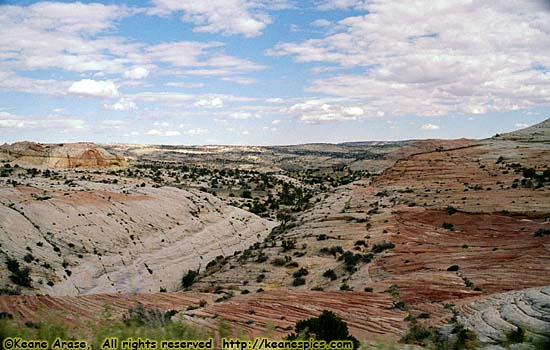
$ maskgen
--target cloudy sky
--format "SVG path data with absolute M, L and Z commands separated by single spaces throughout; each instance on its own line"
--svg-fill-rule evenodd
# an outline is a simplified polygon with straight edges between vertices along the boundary
M 62 2 L 0 1 L 0 143 L 27 140 L 46 142 L 94 141 L 99 142 L 185 144 L 254 144 L 258 145 L 426 138 L 480 138 L 534 124 L 550 117 L 550 0 L 475 1 L 455 0 L 309 0 L 152 0 L 146 1 Z

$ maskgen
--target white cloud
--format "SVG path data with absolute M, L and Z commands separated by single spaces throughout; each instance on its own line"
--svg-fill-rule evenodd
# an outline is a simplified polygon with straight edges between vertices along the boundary
M 214 75 L 230 77 L 245 72 L 262 70 L 263 66 L 248 60 L 225 54 L 222 49 L 225 44 L 218 42 L 181 41 L 153 45 L 113 35 L 116 25 L 122 19 L 145 10 L 113 5 L 49 2 L 41 2 L 28 6 L 0 6 L 0 25 L 2 32 L 0 39 L 0 64 L 5 71 L 12 75 L 11 82 L 0 82 L 0 86 L 13 86 L 17 91 L 30 90 L 51 94 L 60 89 L 52 84 L 50 89 L 42 89 L 32 86 L 32 82 L 47 85 L 45 81 L 14 76 L 14 72 L 22 70 L 26 71 L 56 69 L 72 72 L 86 73 L 98 79 L 115 73 L 126 79 L 137 80 L 147 78 L 152 68 L 156 68 L 160 62 L 175 67 L 186 67 L 178 75 Z M 169 67 L 159 72 L 161 74 L 172 74 Z M 272 7 L 263 5 L 253 7 L 258 9 Z M 250 83 L 244 78 L 240 78 L 242 83 Z M 125 82 L 126 85 L 137 83 Z
M 258 114 L 255 114 L 247 112 L 234 112 L 230 114 L 231 117 L 235 119 L 239 119 L 244 120 L 252 118 L 258 118 L 262 117 Z
M 434 1 L 426 0 L 411 2 L 403 0 L 390 2 L 376 1 L 333 0 L 320 3 L 321 8 L 340 8 L 353 7 L 366 10 L 365 14 L 348 17 L 338 22 L 326 36 L 294 43 L 281 43 L 266 53 L 277 56 L 292 55 L 296 62 L 320 63 L 319 70 L 323 69 L 324 76 L 313 81 L 307 91 L 365 104 L 388 115 L 411 115 L 441 116 L 453 113 L 484 114 L 493 111 L 509 111 L 550 105 L 550 72 L 539 67 L 550 67 L 550 19 L 550 13 L 542 1 L 477 2 L 444 0 Z M 344 74 L 337 69 L 326 70 L 328 63 L 330 68 L 353 69 L 358 73 Z
M 182 134 L 178 131 L 177 131 L 167 130 L 169 131 L 154 129 L 150 129 L 150 130 L 146 132 L 146 135 L 157 136 L 172 137 L 181 135 Z
M 429 124 L 425 124 L 421 126 L 421 129 L 424 130 L 436 130 L 440 129 L 440 127 L 439 125 Z
M 0 129 L 38 130 L 46 132 L 49 131 L 65 131 L 70 130 L 77 131 L 85 128 L 86 122 L 82 119 L 56 115 L 40 116 L 22 116 L 16 115 L 6 112 L 0 111 Z
M 220 108 L 224 106 L 224 101 L 219 97 L 206 97 L 208 98 L 203 98 L 194 103 L 196 106 L 212 108 Z
M 68 92 L 74 94 L 92 97 L 107 98 L 117 97 L 119 93 L 115 84 L 111 81 L 97 81 L 89 79 L 84 79 L 77 82 L 75 82 L 69 87 Z
M 362 107 L 356 106 L 349 106 L 327 103 L 323 100 L 307 100 L 307 101 L 295 104 L 286 110 L 286 113 L 296 118 L 300 121 L 308 123 L 312 123 L 332 121 L 337 121 L 356 120 L 360 118 L 366 117 L 365 111 Z
M 243 77 L 225 77 L 220 79 L 222 80 L 237 83 L 237 84 L 248 85 L 256 83 L 257 81 L 256 79 Z
M 193 128 L 185 131 L 186 134 L 192 136 L 198 136 L 207 134 L 209 132 L 208 129 L 202 128 Z
M 265 27 L 271 23 L 271 19 L 265 10 L 272 9 L 280 9 L 288 7 L 286 1 L 280 0 L 276 1 L 266 0 L 212 0 L 206 1 L 184 0 L 153 0 L 156 8 L 151 12 L 161 14 L 165 14 L 173 12 L 183 12 L 182 20 L 186 22 L 193 22 L 196 26 L 193 30 L 197 32 L 217 33 L 221 33 L 225 35 L 241 34 L 247 37 L 252 37 L 260 35 Z
M 164 134 L 163 131 L 161 131 L 156 129 L 152 129 L 146 132 L 147 135 L 162 135 Z
M 108 104 L 104 104 L 104 109 L 108 110 L 119 111 L 127 111 L 131 110 L 136 109 L 136 104 L 131 100 L 124 98 L 120 98 L 118 102 L 115 103 L 110 105 Z
M 321 1 L 318 5 L 318 8 L 322 10 L 343 9 L 349 8 L 352 7 L 358 7 L 362 5 L 364 5 L 364 1 L 360 0 L 323 0 L 325 1 Z
M 146 78 L 149 74 L 150 72 L 147 68 L 143 67 L 134 67 L 129 70 L 125 71 L 123 75 L 126 78 L 136 80 L 142 79 Z
M 529 124 L 523 123 L 517 123 L 516 122 L 515 127 L 520 128 L 526 128 L 530 126 Z
M 130 15 L 134 12 L 125 7 L 112 5 L 52 2 L 41 2 L 28 6 L 2 6 L 0 12 L 0 23 L 3 32 L 0 38 L 0 59 L 9 66 L 27 70 L 58 68 L 70 71 L 82 72 L 87 71 L 103 71 L 112 72 L 121 70 L 128 60 L 128 56 L 136 51 L 136 44 L 128 44 L 119 38 L 111 37 L 95 37 L 97 34 L 113 28 L 116 22 L 122 18 Z
M 165 84 L 165 85 L 169 87 L 174 87 L 190 89 L 196 88 L 200 88 L 204 86 L 204 83 L 200 83 L 182 82 L 169 82 Z
M 325 19 L 318 19 L 314 21 L 309 24 L 316 27 L 325 27 L 330 26 L 332 22 L 329 21 Z

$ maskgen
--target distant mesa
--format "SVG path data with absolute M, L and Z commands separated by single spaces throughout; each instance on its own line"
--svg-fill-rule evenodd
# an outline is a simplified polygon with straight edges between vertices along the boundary
M 31 142 L 18 142 L 11 144 L 5 144 L 0 147 L 0 160 L 8 161 L 23 166 L 32 166 L 48 168 L 79 168 L 83 167 L 87 168 L 106 167 L 124 167 L 128 166 L 126 159 L 120 155 L 111 153 L 93 143 L 44 144 Z
M 550 118 L 542 122 L 528 127 L 523 129 L 518 130 L 508 133 L 497 135 L 496 134 L 494 138 L 503 140 L 523 142 L 550 142 Z

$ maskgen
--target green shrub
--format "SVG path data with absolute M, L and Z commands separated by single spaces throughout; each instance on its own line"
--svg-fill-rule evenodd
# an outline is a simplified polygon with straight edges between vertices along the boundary
M 452 206 L 448 206 L 447 209 L 446 208 L 448 214 L 451 215 L 455 214 L 458 210 L 454 207 Z
M 306 282 L 304 278 L 302 277 L 297 277 L 295 278 L 294 279 L 292 285 L 295 286 L 300 286 L 305 284 Z
M 511 343 L 523 343 L 525 340 L 525 333 L 522 327 L 517 326 L 515 330 L 512 330 L 506 333 L 506 339 Z
M 423 326 L 418 323 L 413 321 L 407 333 L 402 337 L 400 341 L 404 343 L 409 344 L 423 343 L 434 335 L 432 330 Z
M 333 269 L 329 269 L 324 272 L 322 276 L 330 279 L 331 280 L 336 280 L 337 278 L 337 276 L 334 270 Z
M 371 250 L 371 252 L 375 254 L 380 253 L 386 250 L 395 248 L 395 244 L 394 244 L 391 242 L 384 242 L 380 243 L 374 244 Z
M 451 272 L 458 271 L 460 267 L 457 265 L 453 265 L 449 267 L 448 266 L 447 271 L 453 271 Z
M 347 324 L 339 317 L 332 312 L 325 310 L 317 317 L 313 317 L 306 320 L 298 321 L 295 326 L 295 332 L 287 336 L 286 339 L 291 340 L 299 339 L 300 335 L 305 335 L 306 339 L 313 338 L 326 341 L 327 343 L 334 340 L 345 340 L 352 341 L 354 345 L 354 349 L 358 348 L 360 344 L 356 338 L 349 334 Z
M 293 273 L 293 277 L 297 278 L 305 276 L 309 274 L 309 271 L 303 267 Z
M 192 270 L 188 270 L 187 274 L 183 276 L 181 282 L 181 286 L 185 289 L 189 288 L 195 281 L 195 277 L 196 278 L 198 274 L 196 271 Z
M 287 263 L 287 259 L 281 257 L 277 257 L 273 259 L 272 259 L 271 263 L 276 266 L 283 266 Z
M 532 235 L 535 237 L 541 237 L 545 236 L 550 235 L 550 229 L 540 228 Z

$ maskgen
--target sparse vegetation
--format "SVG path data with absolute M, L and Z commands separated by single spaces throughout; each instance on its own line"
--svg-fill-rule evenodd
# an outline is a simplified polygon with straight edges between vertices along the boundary
M 356 338 L 349 334 L 347 324 L 342 319 L 332 312 L 326 310 L 321 313 L 320 316 L 311 318 L 297 322 L 293 333 L 287 336 L 286 339 L 292 340 L 297 339 L 303 336 L 307 339 L 313 337 L 314 339 L 321 340 L 328 342 L 335 340 L 345 340 L 352 341 L 354 345 L 354 349 L 358 348 L 360 344 Z
M 545 236 L 550 235 L 550 229 L 540 228 L 532 235 L 535 237 L 541 237 Z
M 188 271 L 182 278 L 181 282 L 181 286 L 185 289 L 186 289 L 192 286 L 192 285 L 195 281 L 195 277 L 196 278 L 198 274 L 196 271 L 192 270 L 188 270 Z

